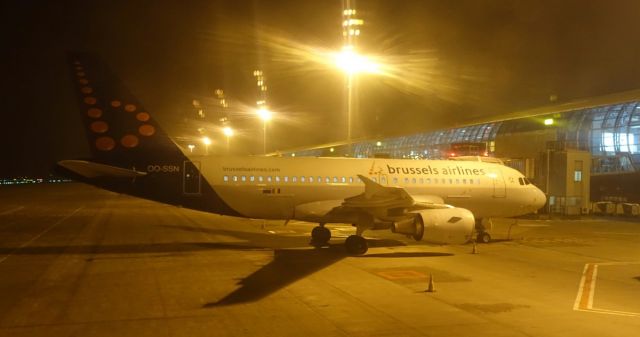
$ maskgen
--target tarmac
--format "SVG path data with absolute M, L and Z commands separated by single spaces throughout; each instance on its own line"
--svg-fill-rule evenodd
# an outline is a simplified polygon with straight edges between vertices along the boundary
M 331 247 L 316 249 L 308 245 L 312 224 L 235 218 L 203 213 L 108 192 L 78 183 L 0 187 L 0 336 L 335 336 L 639 336 L 640 320 L 640 222 L 622 218 L 593 218 L 578 220 L 528 220 L 494 219 L 493 243 L 477 245 L 477 255 L 471 245 L 434 246 L 385 231 L 364 232 L 371 245 L 366 256 L 348 257 L 343 246 L 344 239 L 355 231 L 351 226 L 332 226 Z M 430 276 L 433 281 L 433 292 L 427 292 Z

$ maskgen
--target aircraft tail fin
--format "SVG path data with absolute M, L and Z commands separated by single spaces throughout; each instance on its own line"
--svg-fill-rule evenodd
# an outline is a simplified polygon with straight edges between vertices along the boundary
M 182 161 L 184 156 L 179 147 L 171 140 L 137 98 L 129 92 L 122 82 L 101 59 L 90 53 L 74 52 L 68 54 L 70 63 L 71 76 L 75 84 L 80 110 L 92 155 L 92 160 L 103 164 L 134 169 L 144 168 L 151 164 L 159 165 L 167 161 Z

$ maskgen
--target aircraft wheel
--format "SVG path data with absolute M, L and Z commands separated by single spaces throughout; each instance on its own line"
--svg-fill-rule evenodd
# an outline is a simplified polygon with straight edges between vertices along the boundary
M 491 241 L 491 237 L 489 233 L 485 232 L 479 232 L 477 235 L 477 241 L 480 243 L 488 243 Z
M 424 224 L 422 218 L 418 215 L 415 220 L 414 227 L 415 233 L 411 236 L 417 241 L 421 241 L 424 235 Z
M 311 240 L 311 244 L 316 247 L 326 246 L 331 238 L 331 234 L 330 230 L 323 226 L 318 226 L 314 227 L 311 233 L 312 238 Z
M 350 255 L 362 255 L 366 253 L 368 249 L 368 246 L 365 238 L 357 235 L 352 235 L 347 238 L 345 242 L 345 246 L 347 251 Z

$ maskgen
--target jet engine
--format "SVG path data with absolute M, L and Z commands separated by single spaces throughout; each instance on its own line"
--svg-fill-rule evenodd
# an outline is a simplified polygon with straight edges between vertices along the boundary
M 424 236 L 424 241 L 440 244 L 461 244 L 465 243 L 471 239 L 475 225 L 475 220 L 473 215 L 469 210 L 462 208 L 445 208 L 441 209 L 430 209 L 413 212 L 416 216 L 412 219 L 396 222 L 392 228 L 394 232 L 411 235 L 417 240 L 421 240 Z

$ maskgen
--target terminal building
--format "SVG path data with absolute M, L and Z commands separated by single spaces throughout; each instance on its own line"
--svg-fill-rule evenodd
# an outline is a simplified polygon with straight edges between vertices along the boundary
M 636 90 L 578 101 L 511 113 L 449 129 L 431 130 L 425 132 L 382 139 L 361 140 L 353 142 L 350 146 L 344 142 L 279 152 L 280 155 L 301 156 L 349 156 L 363 158 L 379 157 L 392 158 L 437 159 L 474 156 L 499 158 L 507 165 L 517 169 L 547 193 L 549 202 L 546 211 L 553 213 L 570 214 L 584 214 L 591 210 L 593 201 L 640 202 L 640 174 L 637 169 L 640 165 L 640 90 Z

